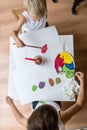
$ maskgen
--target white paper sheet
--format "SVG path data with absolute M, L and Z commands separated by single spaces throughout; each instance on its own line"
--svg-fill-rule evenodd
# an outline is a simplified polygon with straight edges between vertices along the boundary
M 65 75 L 65 74 L 60 75 L 56 73 L 54 66 L 54 62 L 57 55 L 63 51 L 63 45 L 65 42 L 65 50 L 72 54 L 73 55 L 73 35 L 59 36 L 55 27 L 56 26 L 50 26 L 52 27 L 45 28 L 34 32 L 22 34 L 18 36 L 24 41 L 25 44 L 29 45 L 42 46 L 45 44 L 49 45 L 48 46 L 48 49 L 46 53 L 41 53 L 41 51 L 40 49 L 28 47 L 18 48 L 14 45 L 12 44 L 15 42 L 11 36 L 10 38 L 11 50 L 13 55 L 15 66 L 15 70 L 13 67 L 12 72 L 12 77 L 14 84 L 15 88 L 14 86 L 15 94 L 17 90 L 17 95 L 12 93 L 11 95 L 12 90 L 10 86 L 9 88 L 9 92 L 12 97 L 16 99 L 15 97 L 20 100 L 21 104 L 25 104 L 32 101 L 37 100 L 57 100 L 64 101 L 68 100 L 64 93 L 64 87 L 66 84 L 66 83 L 70 82 L 71 79 L 67 79 Z M 38 65 L 36 64 L 32 61 L 28 61 L 23 58 L 28 57 L 33 58 L 38 55 L 40 55 L 45 61 L 45 63 L 41 65 Z M 39 84 L 41 81 L 45 83 L 45 87 L 42 89 L 39 88 Z M 57 84 L 56 84 L 55 80 L 58 76 L 61 80 L 61 83 Z M 54 82 L 54 86 L 51 86 L 49 83 L 49 78 L 51 78 Z M 37 86 L 37 89 L 34 93 L 32 90 L 32 86 L 35 85 Z M 11 59 L 11 63 L 12 65 L 12 61 Z M 12 96 L 13 95 L 15 96 Z

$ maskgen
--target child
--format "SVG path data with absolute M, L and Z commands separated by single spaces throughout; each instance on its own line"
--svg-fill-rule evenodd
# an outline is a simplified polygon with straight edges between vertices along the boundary
M 27 130 L 64 130 L 64 124 L 75 114 L 83 107 L 84 101 L 84 74 L 81 72 L 76 72 L 75 76 L 79 79 L 80 83 L 80 87 L 78 95 L 77 100 L 74 105 L 73 105 L 66 110 L 64 111 L 60 110 L 59 106 L 55 102 L 51 102 L 49 101 L 45 103 L 47 104 L 40 105 L 42 106 L 37 105 L 35 111 L 33 111 L 31 115 L 28 119 L 23 116 L 18 110 L 16 106 L 14 104 L 11 98 L 7 96 L 6 99 L 6 101 L 10 106 L 18 122 L 27 128 Z
M 12 35 L 16 43 L 17 47 L 22 47 L 26 45 L 24 44 L 23 41 L 20 40 L 18 36 L 19 31 L 21 28 L 22 26 L 22 31 L 25 32 L 34 31 L 45 27 L 46 25 L 47 9 L 46 0 L 26 0 L 24 1 L 26 10 L 22 13 L 21 17 L 20 17 L 16 26 L 13 30 Z
M 84 1 L 86 0 L 74 0 L 74 2 L 72 8 L 72 14 L 77 15 L 77 10 L 76 9 L 79 4 Z

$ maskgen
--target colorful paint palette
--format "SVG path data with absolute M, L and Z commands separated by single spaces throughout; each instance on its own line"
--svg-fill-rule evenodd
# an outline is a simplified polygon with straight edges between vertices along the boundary
M 58 54 L 55 60 L 55 68 L 57 73 L 64 72 L 65 73 L 67 78 L 72 78 L 74 75 L 75 69 L 75 65 L 74 60 L 71 54 L 67 52 L 63 51 L 62 53 Z

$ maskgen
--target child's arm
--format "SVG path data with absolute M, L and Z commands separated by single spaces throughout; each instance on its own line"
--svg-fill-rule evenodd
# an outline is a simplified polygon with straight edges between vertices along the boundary
M 12 100 L 8 95 L 6 98 L 6 103 L 9 104 L 9 105 L 11 108 L 16 119 L 20 124 L 26 127 L 27 127 L 27 120 L 19 111 L 14 104 Z
M 81 72 L 76 72 L 76 74 L 75 74 L 79 80 L 80 82 L 80 87 L 77 99 L 76 103 L 70 107 L 66 110 L 64 111 L 60 111 L 60 115 L 62 120 L 64 124 L 75 114 L 83 107 L 84 103 L 84 74 Z
M 18 34 L 22 26 L 26 21 L 25 17 L 22 15 L 19 19 L 17 25 L 15 27 L 12 32 L 12 35 L 16 43 L 17 47 L 22 47 L 26 45 L 18 38 Z

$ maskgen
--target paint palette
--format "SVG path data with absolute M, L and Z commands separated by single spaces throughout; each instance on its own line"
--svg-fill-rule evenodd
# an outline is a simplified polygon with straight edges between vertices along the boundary
M 55 60 L 55 69 L 57 73 L 65 72 L 63 73 L 65 73 L 67 78 L 72 78 L 74 75 L 75 69 L 75 65 L 74 60 L 71 54 L 67 52 L 64 51 L 59 54 L 57 56 Z

